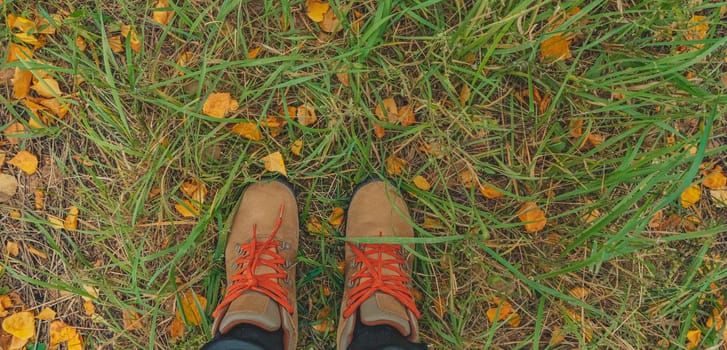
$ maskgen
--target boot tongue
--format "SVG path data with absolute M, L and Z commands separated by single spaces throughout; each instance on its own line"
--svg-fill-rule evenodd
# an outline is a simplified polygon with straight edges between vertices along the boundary
M 278 304 L 270 298 L 263 294 L 253 291 L 245 293 L 230 304 L 226 313 L 220 322 L 220 333 L 224 334 L 238 324 L 250 324 L 271 332 L 280 329 L 281 325 L 280 308 Z
M 362 303 L 359 309 L 359 313 L 361 321 L 364 325 L 370 326 L 387 325 L 392 327 L 399 331 L 403 336 L 408 337 L 411 332 L 409 317 L 406 308 L 395 298 L 385 293 L 377 292 Z
M 238 324 L 250 324 L 261 328 L 267 331 L 275 331 L 281 328 L 280 305 L 265 294 L 253 291 L 247 291 L 231 303 L 221 321 L 219 326 L 220 332 L 224 334 Z M 261 275 L 275 272 L 275 270 L 267 266 L 260 264 L 254 271 L 256 275 Z M 270 235 L 258 235 L 257 240 L 259 242 L 266 241 Z M 271 258 L 267 254 L 263 254 L 260 258 L 265 259 Z

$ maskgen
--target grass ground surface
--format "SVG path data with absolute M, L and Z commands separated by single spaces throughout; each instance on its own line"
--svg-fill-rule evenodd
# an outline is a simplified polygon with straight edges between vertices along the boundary
M 176 14 L 166 26 L 152 20 L 154 1 L 4 0 L 0 6 L 4 22 L 9 14 L 30 18 L 61 14 L 62 24 L 34 53 L 35 61 L 0 64 L 6 78 L 0 82 L 0 131 L 19 121 L 26 129 L 17 145 L 0 135 L 0 149 L 9 159 L 23 149 L 39 156 L 41 170 L 31 176 L 6 163 L 0 170 L 20 181 L 16 195 L 0 205 L 0 241 L 20 243 L 20 255 L 0 254 L 0 293 L 17 292 L 30 310 L 48 306 L 83 335 L 86 349 L 195 349 L 209 338 L 212 311 L 222 294 L 222 242 L 227 218 L 244 186 L 266 174 L 261 158 L 279 150 L 298 194 L 302 227 L 298 272 L 301 350 L 334 348 L 336 328 L 314 326 L 336 321 L 342 290 L 343 237 L 326 222 L 334 207 L 345 207 L 355 184 L 373 174 L 389 177 L 404 192 L 418 230 L 414 284 L 420 293 L 421 333 L 432 349 L 531 348 L 686 348 L 690 331 L 701 330 L 698 349 L 724 344 L 723 330 L 707 322 L 710 317 L 727 318 L 719 299 L 727 279 L 727 211 L 702 184 L 703 170 L 727 165 L 725 1 L 540 1 L 428 0 L 330 1 L 343 29 L 330 35 L 306 16 L 305 1 L 181 1 L 170 6 Z M 12 68 L 42 69 L 57 80 L 70 113 L 36 129 L 29 127 L 30 110 L 12 95 Z M 184 336 L 171 338 L 169 329 L 183 293 L 191 289 L 208 300 L 200 325 L 187 324 Z M 410 126 L 384 122 L 385 137 L 375 137 L 376 106 L 392 96 L 399 106 L 413 105 L 417 122 Z M 183 218 L 174 208 L 185 199 L 179 186 L 193 178 L 206 185 L 208 193 L 198 218 Z M 240 107 L 221 120 L 202 114 L 203 103 L 212 92 L 230 92 Z M 261 125 L 262 141 L 252 141 L 228 131 L 233 122 L 262 122 L 267 115 L 286 119 L 279 131 Z M 547 214 L 547 225 L 540 232 L 527 232 L 517 210 L 527 201 L 535 202 Z M 541 58 L 541 43 L 557 34 L 567 38 L 572 56 L 553 63 Z M 124 23 L 132 26 L 142 43 L 138 53 L 125 38 L 118 54 L 107 44 Z M 307 126 L 281 112 L 291 105 L 314 107 L 318 120 Z M 48 215 L 64 218 L 72 205 L 80 209 L 78 230 L 53 228 Z M 695 183 L 702 197 L 689 209 L 680 205 L 680 194 Z M 510 302 L 510 318 L 492 322 L 486 311 L 498 310 L 496 298 Z M 385 160 L 393 155 L 407 161 L 400 175 L 389 175 Z M 690 36 L 695 14 L 708 24 L 705 37 Z M 31 343 L 49 344 L 48 324 L 41 322 Z M 479 192 L 480 184 L 502 189 L 503 198 L 487 199 Z M 124 324 L 122 314 L 138 313 L 144 326 L 134 330 Z M 4 23 L 0 32 L 2 48 L 19 40 Z M 429 191 L 416 187 L 411 180 L 419 174 L 432 183 Z M 91 317 L 84 312 L 82 296 L 90 297 L 96 309 Z M 326 233 L 311 233 L 305 228 L 315 217 Z M 44 190 L 45 204 L 35 209 L 35 190 Z M 303 139 L 301 155 L 291 154 L 291 143 Z M 75 44 L 79 35 L 90 45 L 83 52 Z M 193 53 L 182 67 L 177 60 L 186 51 Z M 347 71 L 350 87 L 335 75 Z M 43 251 L 47 259 L 30 253 L 28 247 Z M 254 60 L 247 53 L 260 47 Z

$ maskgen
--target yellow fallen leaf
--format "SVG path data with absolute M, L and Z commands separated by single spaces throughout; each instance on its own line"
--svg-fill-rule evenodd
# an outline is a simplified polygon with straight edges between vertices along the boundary
M 168 10 L 161 10 L 170 7 L 168 0 L 159 0 L 156 4 L 152 16 L 153 20 L 158 23 L 164 25 L 168 24 L 175 12 Z
M 583 287 L 575 287 L 569 290 L 569 294 L 575 298 L 585 301 L 586 297 L 592 292 L 587 288 Z
M 19 246 L 17 242 L 12 241 L 8 241 L 6 244 L 6 251 L 9 255 L 13 257 L 17 257 L 19 254 Z
M 464 106 L 469 99 L 471 92 L 469 85 L 465 84 L 464 84 L 460 92 L 459 97 L 459 102 Z
M 22 311 L 10 315 L 3 320 L 2 325 L 2 329 L 6 332 L 20 339 L 29 339 L 35 335 L 35 321 L 33 313 L 29 311 Z
M 239 106 L 237 101 L 233 100 L 229 92 L 224 92 L 222 93 L 213 93 L 209 95 L 205 102 L 203 106 L 202 112 L 206 115 L 217 118 L 223 118 L 228 112 L 235 111 Z
M 66 342 L 69 350 L 71 350 L 72 345 L 75 349 L 81 349 L 83 348 L 78 346 L 82 345 L 82 339 L 80 335 L 77 330 L 73 327 L 68 325 L 60 320 L 56 320 L 51 322 L 49 330 L 50 336 L 50 347 L 54 347 L 59 344 Z
M 139 53 L 141 49 L 141 42 L 137 33 L 130 25 L 121 25 L 121 32 L 122 36 L 128 40 L 130 48 L 135 52 Z
M 84 38 L 80 36 L 77 36 L 75 42 L 76 47 L 82 52 L 86 51 L 87 45 Z
M 55 14 L 50 16 L 50 22 L 47 18 L 39 16 L 36 18 L 35 25 L 37 34 L 54 35 L 56 32 L 56 28 L 61 24 L 62 20 L 60 15 Z
M 591 133 L 586 137 L 587 142 L 591 144 L 591 146 L 595 148 L 596 147 L 600 146 L 605 140 L 605 136 L 597 133 Z
M 474 188 L 477 182 L 477 177 L 475 173 L 471 170 L 468 168 L 459 172 L 458 177 L 459 175 L 460 182 L 465 188 L 469 189 Z
M 701 330 L 697 329 L 695 329 L 687 332 L 687 343 L 686 345 L 687 349 L 691 349 L 696 348 L 699 344 L 701 340 L 702 334 L 701 335 Z
M 38 165 L 38 160 L 36 156 L 31 153 L 27 151 L 20 151 L 16 156 L 9 160 L 8 163 L 9 164 L 17 167 L 23 171 L 28 174 L 33 174 L 37 171 Z
M 174 338 L 180 337 L 184 335 L 185 327 L 184 322 L 179 318 L 175 317 L 170 324 L 170 325 L 168 330 L 171 337 Z
M 705 16 L 695 15 L 690 18 L 689 27 L 684 35 L 685 39 L 689 41 L 699 41 L 703 40 L 707 37 L 707 33 L 709 29 L 709 23 Z M 703 43 L 694 44 L 694 48 L 701 48 L 705 45 Z
M 70 231 L 74 231 L 77 229 L 78 223 L 78 218 L 79 210 L 76 206 L 71 206 L 68 211 L 68 213 L 65 219 L 64 220 L 63 226 L 66 230 Z
M 48 258 L 47 254 L 29 245 L 26 245 L 26 250 L 30 253 L 42 259 L 46 259 Z
M 681 205 L 685 208 L 689 208 L 698 202 L 701 196 L 701 188 L 697 185 L 693 184 L 681 193 L 680 197 L 681 201 Z
M 277 172 L 283 175 L 283 176 L 287 176 L 287 173 L 282 155 L 280 152 L 275 152 L 266 156 L 261 159 L 263 161 L 265 169 L 272 172 Z
M 427 191 L 431 188 L 431 186 L 428 180 L 422 176 L 420 175 L 416 175 L 412 180 L 412 181 L 417 188 L 422 190 Z
M 7 25 L 11 28 L 16 29 L 21 32 L 36 32 L 36 26 L 35 22 L 27 18 L 16 16 L 12 14 L 8 14 L 7 19 Z
M 311 125 L 315 123 L 317 119 L 316 112 L 314 108 L 310 106 L 304 104 L 297 107 L 296 114 L 297 121 L 301 124 L 305 126 Z
M 551 338 L 548 343 L 548 345 L 553 346 L 561 344 L 565 339 L 566 333 L 561 327 L 558 326 L 557 325 L 551 333 Z
M 207 301 L 206 298 L 190 290 L 189 290 L 180 297 L 181 310 L 177 309 L 177 318 L 182 319 L 183 315 L 188 324 L 197 325 L 201 324 L 203 311 L 205 309 Z
M 532 202 L 526 202 L 518 209 L 518 217 L 521 222 L 525 223 L 525 228 L 527 232 L 538 232 L 542 230 L 546 225 L 547 221 L 544 211 L 539 208 L 536 203 Z
M 407 161 L 397 156 L 392 155 L 387 157 L 385 161 L 386 165 L 386 169 L 389 174 L 395 176 L 402 175 L 403 172 L 407 165 Z
M 562 35 L 564 34 L 558 33 L 543 41 L 540 46 L 541 60 L 547 62 L 551 63 L 567 59 L 572 57 L 569 46 L 571 42 Z
M 306 225 L 307 232 L 311 234 L 324 234 L 328 233 L 324 229 L 320 221 L 317 217 L 310 217 Z
M 91 300 L 85 300 L 83 306 L 85 315 L 88 316 L 93 316 L 95 313 L 95 306 Z
M 53 78 L 49 77 L 45 77 L 37 80 L 31 88 L 37 93 L 41 96 L 50 98 L 62 95 L 58 82 Z
M 122 42 L 121 37 L 120 35 L 116 35 L 108 38 L 108 42 L 109 46 L 113 53 L 120 53 L 124 51 L 123 45 Z
M 292 153 L 297 156 L 300 156 L 301 154 L 302 149 L 303 145 L 303 141 L 302 139 L 298 139 L 294 141 L 291 146 L 291 153 Z
M 259 55 L 261 48 L 262 47 L 258 47 L 251 49 L 248 52 L 248 56 L 247 54 L 248 59 L 254 59 Z
M 582 136 L 583 130 L 583 126 L 584 122 L 583 119 L 577 118 L 578 119 L 573 119 L 569 124 L 569 131 L 571 136 L 574 137 L 578 137 Z
M 336 227 L 340 226 L 342 224 L 344 216 L 344 209 L 339 207 L 334 207 L 328 221 L 331 226 Z
M 727 177 L 723 174 L 721 166 L 717 166 L 707 173 L 702 182 L 703 186 L 708 188 L 713 189 L 721 188 L 727 186 Z
M 190 218 L 197 217 L 201 213 L 200 209 L 195 206 L 190 200 L 184 199 L 182 204 L 175 204 L 175 208 L 177 212 L 181 215 L 186 218 Z
M 253 141 L 259 141 L 263 139 L 263 137 L 256 123 L 248 121 L 249 122 L 241 122 L 233 125 L 230 129 L 231 132 Z
M 9 63 L 21 60 L 27 60 L 33 57 L 33 53 L 31 49 L 23 45 L 17 44 L 10 42 L 8 45 L 8 54 L 6 62 Z
M 486 185 L 487 184 L 482 184 L 479 188 L 480 193 L 486 198 L 491 199 L 495 199 L 504 197 L 504 194 L 498 189 L 492 186 Z
M 42 210 L 44 206 L 45 202 L 45 191 L 42 189 L 36 189 L 34 192 L 34 199 L 35 209 L 38 210 Z
M 440 230 L 445 228 L 444 224 L 439 220 L 428 216 L 426 216 L 422 224 L 422 227 L 429 230 Z
M 40 311 L 36 317 L 36 318 L 40 320 L 49 321 L 54 319 L 56 315 L 56 312 L 52 309 L 48 307 L 44 307 L 41 312 Z
M 21 32 L 19 33 L 14 33 L 14 36 L 19 40 L 25 43 L 31 44 L 35 47 L 33 48 L 36 49 L 41 48 L 45 43 L 45 38 L 43 37 L 39 38 L 32 34 Z
M 330 6 L 328 2 L 323 2 L 319 0 L 306 0 L 306 14 L 309 18 L 315 22 L 323 22 L 324 14 L 328 11 Z
M 24 134 L 25 128 L 22 123 L 17 122 L 13 122 L 15 123 L 10 124 L 7 128 L 3 130 L 5 137 L 10 144 L 14 145 L 18 145 L 20 142 L 20 138 L 16 136 L 21 136 Z
M 377 122 L 373 120 L 372 121 L 372 126 L 374 133 L 375 136 L 380 139 L 384 137 L 385 135 L 385 128 Z
M 68 113 L 69 109 L 69 103 L 61 103 L 58 99 L 54 98 L 48 98 L 46 99 L 40 99 L 39 101 L 40 105 L 47 108 L 51 112 L 60 119 L 61 119 Z
M 206 185 L 200 181 L 196 179 L 191 179 L 193 180 L 183 182 L 179 189 L 186 195 L 198 203 L 204 203 L 206 196 L 208 192 Z
M 32 79 L 33 76 L 31 71 L 22 69 L 16 67 L 15 69 L 13 78 L 11 80 L 13 87 L 13 98 L 17 99 L 21 99 L 26 97 L 29 93 Z
M 321 30 L 328 33 L 333 33 L 339 31 L 341 28 L 339 19 L 336 16 L 332 8 L 329 8 L 324 14 L 322 19 L 319 23 Z
M 186 67 L 188 62 L 193 55 L 193 53 L 189 51 L 184 51 L 179 57 L 177 61 L 177 65 L 181 67 Z M 182 70 L 178 70 L 178 75 L 182 76 L 185 74 Z
M 336 73 L 336 76 L 343 86 L 348 87 L 350 86 L 350 78 L 347 70 L 344 70 L 344 71 Z
M 508 324 L 513 327 L 519 327 L 521 319 L 519 315 L 513 311 L 511 304 L 507 301 L 502 301 L 495 297 L 495 302 L 498 306 L 488 309 L 486 313 L 490 323 L 494 323 L 496 318 L 498 322 L 499 321 L 503 321 L 509 319 Z

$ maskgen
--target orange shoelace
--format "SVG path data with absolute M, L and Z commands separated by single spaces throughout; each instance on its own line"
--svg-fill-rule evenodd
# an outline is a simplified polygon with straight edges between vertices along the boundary
M 421 315 L 414 301 L 412 291 L 408 286 L 410 279 L 400 266 L 407 264 L 401 253 L 402 247 L 397 244 L 385 244 L 381 243 L 371 244 L 360 244 L 360 248 L 356 244 L 346 243 L 355 255 L 354 262 L 363 266 L 351 276 L 351 281 L 361 281 L 351 289 L 349 301 L 343 315 L 345 317 L 349 317 L 371 296 L 378 291 L 392 296 L 413 313 L 418 319 Z M 384 274 L 384 269 L 395 273 L 393 274 Z
M 238 267 L 232 278 L 231 284 L 228 288 L 225 296 L 213 313 L 213 317 L 217 318 L 224 309 L 237 298 L 247 291 L 255 291 L 266 295 L 282 306 L 292 315 L 293 309 L 287 297 L 288 292 L 277 280 L 287 278 L 287 272 L 283 269 L 284 259 L 277 251 L 277 247 L 281 246 L 281 242 L 274 239 L 282 223 L 284 208 L 281 204 L 279 217 L 276 222 L 269 238 L 262 242 L 257 241 L 255 224 L 252 229 L 252 240 L 248 243 L 240 245 L 240 255 L 235 262 Z M 265 266 L 275 270 L 271 273 L 256 274 L 256 269 L 261 266 Z

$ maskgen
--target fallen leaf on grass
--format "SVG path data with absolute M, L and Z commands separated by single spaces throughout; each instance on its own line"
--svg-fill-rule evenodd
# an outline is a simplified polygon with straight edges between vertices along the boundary
M 517 213 L 519 218 L 521 222 L 525 223 L 525 228 L 527 232 L 538 232 L 542 230 L 546 225 L 547 221 L 544 211 L 539 208 L 535 202 L 525 202 L 519 209 Z
M 502 300 L 498 298 L 494 298 L 492 302 L 498 306 L 496 306 L 487 310 L 486 314 L 490 322 L 494 324 L 495 320 L 500 321 L 508 320 L 508 324 L 512 327 L 517 327 L 520 325 L 521 319 L 518 313 L 514 312 L 511 305 L 508 301 Z
M 26 249 L 29 253 L 38 257 L 42 259 L 47 259 L 48 257 L 46 253 L 35 248 L 29 245 L 26 245 Z
M 36 189 L 34 192 L 34 206 L 36 210 L 42 210 L 44 206 L 45 202 L 45 191 L 42 189 Z
M 259 141 L 263 138 L 262 134 L 260 130 L 255 122 L 247 121 L 249 122 L 241 122 L 233 125 L 229 130 L 233 133 L 239 135 L 247 139 L 255 141 Z
M 407 161 L 403 159 L 393 155 L 390 156 L 385 159 L 386 166 L 386 170 L 390 175 L 397 176 L 402 174 L 407 165 Z
M 583 126 L 584 122 L 583 119 L 577 118 L 579 119 L 574 119 L 570 121 L 569 126 L 569 132 L 572 137 L 581 137 L 583 132 Z
M 8 241 L 6 244 L 6 252 L 12 257 L 17 257 L 19 254 L 19 247 L 17 243 L 18 242 Z
M 312 327 L 314 330 L 320 333 L 330 333 L 334 331 L 336 327 L 335 328 L 335 323 L 333 322 L 329 319 L 322 319 L 324 320 L 315 321 L 318 323 L 315 323 Z
M 141 42 L 138 35 L 134 29 L 129 25 L 121 25 L 121 34 L 129 43 L 130 48 L 135 52 L 139 53 L 141 49 Z
M 170 6 L 168 0 L 159 0 L 156 4 L 153 12 L 152 17 L 154 21 L 160 24 L 165 25 L 170 21 L 174 14 L 174 12 L 169 10 L 159 10 L 165 8 L 169 8 Z
M 398 118 L 398 108 L 394 98 L 384 98 L 381 104 L 377 104 L 375 110 L 375 114 L 378 118 L 378 119 L 383 121 L 387 120 L 391 123 L 395 123 Z
M 93 303 L 90 299 L 84 301 L 83 306 L 84 311 L 85 315 L 90 317 L 94 315 L 96 313 L 95 309 L 95 305 Z
M 570 295 L 580 300 L 585 301 L 586 297 L 592 292 L 587 288 L 583 287 L 575 287 L 571 289 L 570 288 L 569 293 Z
M 311 216 L 306 224 L 306 229 L 308 233 L 313 234 L 326 234 L 327 232 L 323 227 L 320 221 L 317 217 Z
M 190 290 L 189 290 L 183 294 L 180 299 L 181 309 L 178 309 L 176 315 L 178 319 L 182 319 L 182 312 L 188 324 L 195 325 L 201 324 L 203 311 L 205 309 L 207 301 L 206 298 Z
M 188 62 L 193 55 L 193 53 L 189 51 L 184 51 L 179 57 L 176 63 L 181 67 L 186 67 Z M 178 75 L 182 76 L 185 74 L 182 70 L 178 70 Z
M 413 125 L 416 121 L 414 110 L 414 105 L 407 105 L 399 108 L 398 113 L 398 119 L 402 126 L 408 126 Z
M 199 216 L 201 213 L 200 209 L 195 206 L 190 200 L 184 199 L 181 204 L 175 204 L 175 210 L 181 215 L 186 218 L 193 218 Z
M 548 63 L 553 63 L 558 61 L 567 59 L 572 57 L 570 50 L 570 41 L 561 33 L 557 33 L 542 42 L 540 46 L 541 60 Z
M 444 224 L 439 220 L 428 216 L 426 216 L 422 224 L 422 228 L 424 228 L 430 230 L 440 230 L 445 228 Z
M 710 189 L 714 189 L 721 188 L 727 186 L 727 178 L 722 172 L 722 166 L 717 166 L 710 171 L 705 172 L 705 176 L 702 182 L 702 185 Z
M 25 128 L 22 124 L 18 122 L 14 122 L 5 129 L 3 131 L 4 134 L 9 143 L 13 145 L 18 145 L 20 142 L 20 137 L 16 137 L 24 134 Z
M 49 321 L 54 319 L 56 315 L 56 312 L 52 309 L 48 307 L 44 307 L 41 312 L 39 312 L 36 316 L 36 318 L 40 320 Z
M 713 201 L 715 206 L 719 208 L 723 208 L 727 207 L 727 186 L 722 188 L 712 189 L 710 191 L 710 195 Z
M 494 187 L 485 184 L 481 184 L 479 188 L 480 193 L 486 198 L 491 199 L 495 199 L 504 197 L 504 194 L 498 189 Z
M 29 311 L 23 311 L 12 314 L 4 319 L 2 323 L 2 329 L 6 332 L 20 339 L 29 339 L 35 335 L 35 321 L 33 313 Z
M 307 105 L 303 104 L 303 105 L 296 107 L 296 117 L 298 122 L 303 125 L 307 126 L 311 125 L 316 122 L 317 118 L 315 109 Z
M 589 134 L 586 139 L 588 143 L 590 143 L 592 147 L 596 148 L 597 147 L 601 145 L 605 140 L 605 136 L 597 133 L 589 133 Z
M 461 105 L 465 105 L 466 103 L 469 99 L 471 92 L 471 91 L 470 87 L 466 84 L 465 83 L 462 87 L 458 98 Z
M 18 186 L 17 180 L 15 177 L 8 174 L 0 174 L 0 203 L 6 202 L 10 200 L 15 194 L 17 190 L 17 184 Z
M 435 314 L 440 317 L 438 318 L 442 318 L 445 316 L 446 312 L 446 303 L 447 305 L 446 299 L 445 299 L 441 297 L 437 297 L 436 299 L 435 297 L 433 304 L 435 312 Z
M 328 33 L 333 33 L 339 31 L 341 28 L 339 19 L 336 16 L 332 8 L 329 8 L 324 14 L 322 19 L 319 23 L 321 30 Z
M 78 332 L 75 327 L 70 326 L 60 320 L 56 320 L 51 322 L 49 331 L 50 335 L 50 348 L 54 347 L 59 344 L 66 342 L 68 350 L 83 350 L 83 340 L 81 336 Z
M 77 229 L 78 223 L 78 218 L 79 210 L 76 206 L 71 206 L 68 211 L 68 213 L 65 219 L 64 218 L 63 226 L 66 230 L 70 231 L 74 231 Z
M 14 77 L 10 80 L 13 86 L 13 98 L 17 99 L 21 99 L 26 97 L 29 93 L 33 75 L 31 71 L 15 67 Z
M 334 207 L 328 221 L 331 226 L 336 227 L 340 226 L 342 224 L 344 216 L 344 209 L 339 207 Z
M 121 37 L 120 35 L 116 35 L 108 38 L 108 44 L 113 53 L 120 53 L 124 51 L 123 45 L 122 42 Z
M 687 332 L 687 343 L 686 345 L 687 349 L 691 349 L 696 348 L 699 344 L 701 340 L 702 337 L 701 330 L 697 329 L 695 329 Z
M 248 59 L 254 59 L 259 55 L 261 48 L 262 47 L 257 47 L 249 50 L 247 55 Z
M 344 70 L 344 71 L 336 73 L 336 76 L 343 86 L 348 87 L 350 86 L 350 78 L 347 70 Z
M 37 170 L 38 164 L 38 160 L 36 156 L 27 151 L 20 151 L 16 156 L 9 160 L 7 163 L 17 167 L 23 171 L 28 174 L 34 174 Z
M 8 63 L 14 62 L 20 60 L 27 60 L 33 57 L 33 53 L 31 49 L 23 45 L 17 44 L 11 42 L 8 46 L 8 55 L 6 61 Z
M 470 189 L 475 187 L 477 181 L 477 177 L 475 173 L 468 168 L 459 172 L 458 174 L 460 182 L 465 188 Z
M 202 110 L 203 114 L 213 117 L 218 118 L 223 118 L 228 112 L 235 111 L 239 106 L 237 101 L 233 100 L 229 92 L 224 92 L 222 93 L 213 93 L 209 95 L 204 104 Z
M 140 329 L 143 327 L 139 313 L 132 311 L 128 311 L 124 310 L 122 313 L 123 324 L 124 330 L 129 331 Z
M 323 2 L 319 0 L 306 0 L 306 14 L 309 18 L 315 22 L 322 22 L 324 18 L 325 13 L 328 11 L 330 6 L 328 2 Z
M 171 337 L 173 338 L 180 337 L 184 335 L 185 328 L 184 322 L 179 318 L 175 317 L 170 324 L 168 331 L 169 331 Z
M 703 40 L 707 37 L 707 33 L 709 29 L 709 23 L 705 16 L 695 15 L 690 18 L 688 30 L 684 33 L 684 38 L 689 41 L 699 41 Z M 699 43 L 693 45 L 696 50 L 703 47 L 705 43 Z
M 412 181 L 417 188 L 422 190 L 427 191 L 431 188 L 431 186 L 428 180 L 422 176 L 420 175 L 416 175 L 412 180 Z
M 275 152 L 260 159 L 263 161 L 265 169 L 272 172 L 277 172 L 287 177 L 287 173 L 282 155 L 280 152 Z
M 183 182 L 180 188 L 181 192 L 188 196 L 193 200 L 198 203 L 204 203 L 206 196 L 208 192 L 206 185 L 200 181 L 196 179 L 191 179 L 193 180 Z
M 303 140 L 301 139 L 297 139 L 292 143 L 290 148 L 292 153 L 297 156 L 300 156 L 302 150 L 303 144 Z
M 680 196 L 681 204 L 684 208 L 688 208 L 692 206 L 698 202 L 701 196 L 701 188 L 697 185 L 693 184 L 683 191 Z
M 75 42 L 76 49 L 77 47 L 79 51 L 83 52 L 87 49 L 87 45 L 86 42 L 84 38 L 80 36 L 77 36 Z

